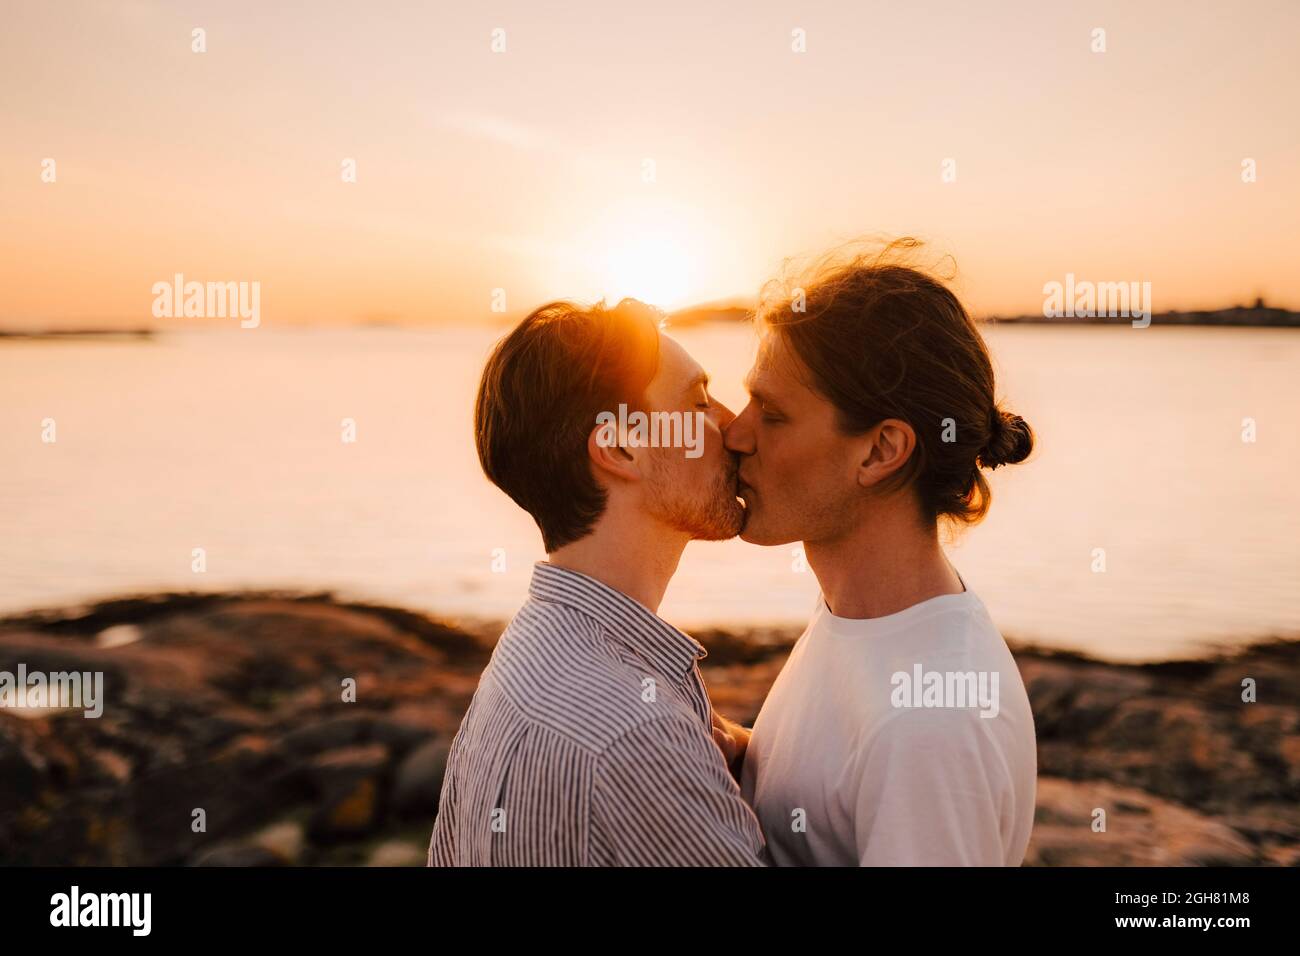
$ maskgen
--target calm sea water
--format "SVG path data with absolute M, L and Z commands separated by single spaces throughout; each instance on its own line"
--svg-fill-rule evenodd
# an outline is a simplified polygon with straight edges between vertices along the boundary
M 0 611 L 14 611 L 154 589 L 329 586 L 343 594 L 416 607 L 451 616 L 507 617 L 520 601 L 540 545 L 532 522 L 481 477 L 472 445 L 470 408 L 480 366 L 497 332 L 479 329 L 283 331 L 265 327 L 256 330 L 184 331 L 131 342 L 14 342 L 0 345 Z M 1151 659 L 1197 653 L 1206 645 L 1300 632 L 1300 437 L 1300 332 L 1225 329 L 1004 327 L 987 332 L 1005 397 L 1039 432 L 1038 450 L 1030 462 L 995 473 L 990 518 L 951 544 L 950 556 L 1008 636 L 1119 659 Z M 761 548 L 734 541 L 690 546 L 661 612 L 679 625 L 803 622 L 817 595 L 811 573 L 797 573 L 791 547 Z M 754 343 L 747 327 L 711 326 L 673 332 L 712 374 L 717 396 L 738 411 Z M 206 549 L 207 572 L 191 571 L 191 550 Z M 356 420 L 357 442 L 340 441 L 344 418 Z M 58 441 L 42 443 L 42 420 L 54 419 Z M 1256 421 L 1257 442 L 1242 442 L 1244 418 Z M 1095 548 L 1105 549 L 1106 573 L 1092 571 Z M 493 549 L 504 549 L 506 571 L 492 572 Z

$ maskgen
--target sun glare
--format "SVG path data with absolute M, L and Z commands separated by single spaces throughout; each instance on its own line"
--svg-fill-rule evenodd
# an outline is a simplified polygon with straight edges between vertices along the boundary
M 606 298 L 612 302 L 627 297 L 639 299 L 653 305 L 668 309 L 686 305 L 692 292 L 692 261 L 682 243 L 667 232 L 649 232 L 629 236 L 609 250 L 603 264 Z
M 700 273 L 718 265 L 710 261 L 706 230 L 689 207 L 671 200 L 628 197 L 606 206 L 594 219 L 591 230 L 575 245 L 586 253 L 579 257 L 583 264 L 584 282 L 596 296 L 614 303 L 627 296 L 667 310 L 694 304 L 701 296 Z

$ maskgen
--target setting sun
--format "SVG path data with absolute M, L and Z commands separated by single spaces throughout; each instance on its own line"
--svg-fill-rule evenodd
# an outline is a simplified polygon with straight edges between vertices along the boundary
M 607 285 L 606 298 L 613 302 L 629 296 L 668 309 L 686 304 L 693 291 L 692 279 L 693 261 L 676 237 L 664 232 L 650 232 L 629 237 L 609 251 L 603 264 Z
M 580 269 L 584 274 L 581 284 L 588 287 L 592 296 L 614 303 L 627 296 L 669 310 L 690 304 L 709 294 L 700 281 L 701 269 L 716 270 L 716 249 L 726 248 L 710 236 L 688 205 L 661 198 L 636 196 L 624 197 L 604 207 L 594 220 L 594 225 L 578 244 Z

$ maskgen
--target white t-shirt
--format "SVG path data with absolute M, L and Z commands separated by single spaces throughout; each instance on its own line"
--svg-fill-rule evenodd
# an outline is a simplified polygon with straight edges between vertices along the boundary
M 869 619 L 843 619 L 831 614 L 820 594 L 814 616 L 776 680 L 755 723 L 743 766 L 742 793 L 758 815 L 775 865 L 1020 865 L 1034 820 L 1037 762 L 1032 711 L 1014 659 L 979 598 L 970 591 L 929 599 L 892 615 Z

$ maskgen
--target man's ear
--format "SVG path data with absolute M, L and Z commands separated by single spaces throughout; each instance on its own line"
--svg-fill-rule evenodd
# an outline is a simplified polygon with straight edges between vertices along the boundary
M 911 425 L 899 419 L 886 419 L 872 428 L 866 435 L 864 451 L 857 472 L 858 484 L 862 487 L 871 487 L 883 481 L 903 467 L 915 451 L 916 437 Z
M 620 446 L 617 424 L 605 422 L 596 425 L 589 434 L 587 448 L 598 481 L 620 480 L 625 481 L 639 481 L 641 476 L 637 462 L 627 449 Z

